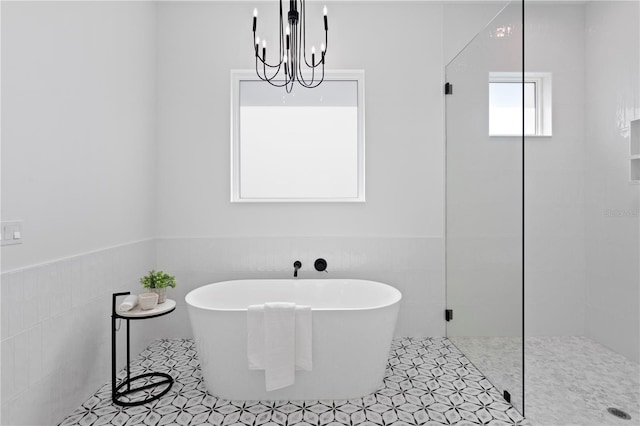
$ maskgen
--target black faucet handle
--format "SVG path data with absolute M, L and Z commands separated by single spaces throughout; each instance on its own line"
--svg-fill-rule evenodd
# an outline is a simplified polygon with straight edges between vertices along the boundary
M 302 265 L 300 261 L 295 261 L 293 265 L 295 269 L 300 269 Z
M 324 271 L 327 272 L 326 270 L 327 266 L 327 262 L 326 260 L 322 258 L 319 258 L 315 260 L 314 265 L 315 269 L 320 272 Z

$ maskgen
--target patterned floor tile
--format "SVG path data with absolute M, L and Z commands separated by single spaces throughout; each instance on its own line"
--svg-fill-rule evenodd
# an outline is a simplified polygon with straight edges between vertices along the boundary
M 65 419 L 60 426 L 87 426 L 110 425 L 127 426 L 196 425 L 303 426 L 427 425 L 476 425 L 480 424 L 503 425 L 530 425 L 481 374 L 447 338 L 407 338 L 394 339 L 382 388 L 373 394 L 353 400 L 297 401 L 228 401 L 208 394 L 204 385 L 194 342 L 187 339 L 166 339 L 153 342 L 131 365 L 131 375 L 153 372 L 167 372 L 175 381 L 169 392 L 159 399 L 139 407 L 121 407 L 111 403 L 111 384 L 107 383 Z M 132 397 L 144 397 L 150 392 L 144 391 Z M 127 375 L 123 370 L 118 376 L 119 381 Z

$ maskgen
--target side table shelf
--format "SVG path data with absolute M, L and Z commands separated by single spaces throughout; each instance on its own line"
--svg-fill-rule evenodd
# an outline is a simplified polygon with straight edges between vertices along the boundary
M 173 383 L 173 379 L 170 375 L 160 372 L 151 372 L 131 377 L 130 370 L 130 337 L 129 320 L 141 320 L 153 318 L 168 314 L 175 310 L 176 304 L 174 300 L 168 299 L 162 304 L 151 310 L 141 310 L 139 306 L 129 311 L 123 312 L 117 311 L 116 298 L 120 296 L 129 296 L 131 292 L 113 293 L 112 306 L 112 399 L 113 403 L 121 406 L 138 406 L 155 400 L 166 394 L 171 388 Z M 127 348 L 126 355 L 127 359 L 126 368 L 127 376 L 120 384 L 117 384 L 116 371 L 116 331 L 117 333 L 116 322 L 118 319 L 126 321 L 126 344 Z M 167 387 L 154 395 L 153 393 L 147 398 L 142 400 L 130 401 L 123 401 L 122 398 L 134 393 L 163 386 Z M 134 381 L 143 379 L 152 380 L 158 378 L 161 379 L 138 387 L 132 387 Z

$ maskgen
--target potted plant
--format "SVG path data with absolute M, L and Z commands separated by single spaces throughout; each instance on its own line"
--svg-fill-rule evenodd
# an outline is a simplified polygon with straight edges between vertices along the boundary
M 145 289 L 158 294 L 158 304 L 166 302 L 166 295 L 167 287 L 175 288 L 176 284 L 175 277 L 167 274 L 162 271 L 150 270 L 148 274 L 140 279 L 140 282 Z

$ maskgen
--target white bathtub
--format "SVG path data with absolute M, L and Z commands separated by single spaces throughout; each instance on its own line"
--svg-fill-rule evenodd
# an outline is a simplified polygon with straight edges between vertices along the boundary
M 358 398 L 373 392 L 381 386 L 384 375 L 402 294 L 389 285 L 371 281 L 347 279 L 280 279 L 276 280 L 243 280 L 214 283 L 196 289 L 187 294 L 186 300 L 206 388 L 213 395 L 230 400 L 305 400 Z M 312 306 L 313 326 L 313 371 L 296 371 L 295 385 L 270 392 L 265 391 L 264 371 L 248 370 L 246 317 L 248 306 L 267 302 L 290 302 Z

